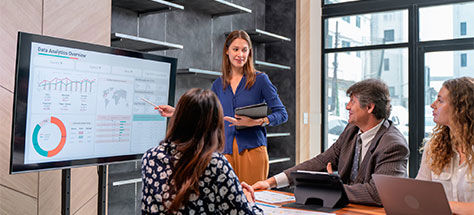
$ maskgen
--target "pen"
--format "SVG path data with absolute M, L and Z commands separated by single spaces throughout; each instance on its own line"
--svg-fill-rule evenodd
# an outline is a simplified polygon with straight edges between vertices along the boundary
M 151 106 L 152 104 L 155 108 L 156 109 L 160 108 L 158 107 L 160 106 L 156 105 L 150 101 L 142 97 L 141 98 L 142 100 L 150 104 Z

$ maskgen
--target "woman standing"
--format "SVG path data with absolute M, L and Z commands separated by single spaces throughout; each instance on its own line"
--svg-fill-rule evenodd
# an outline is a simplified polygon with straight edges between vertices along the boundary
M 286 110 L 277 93 L 277 89 L 271 82 L 266 74 L 256 71 L 254 65 L 252 44 L 249 36 L 245 31 L 237 30 L 229 34 L 224 44 L 222 56 L 222 76 L 215 80 L 212 86 L 212 90 L 216 93 L 223 107 L 226 122 L 225 131 L 225 142 L 224 153 L 226 157 L 231 164 L 240 180 L 252 184 L 267 178 L 269 167 L 269 161 L 266 147 L 267 143 L 265 125 L 275 126 L 281 124 L 287 121 L 288 117 Z M 244 116 L 235 115 L 235 108 L 261 103 L 265 101 L 271 109 L 272 113 L 266 117 L 255 119 Z M 163 116 L 171 116 L 173 112 L 173 108 L 163 104 L 159 109 Z M 236 126 L 245 126 L 246 128 L 236 130 Z
M 437 125 L 433 130 L 433 134 L 431 138 L 424 148 L 421 166 L 416 179 L 436 181 L 441 183 L 444 188 L 452 210 L 454 214 L 474 214 L 474 178 L 473 174 L 474 152 L 474 136 L 474 78 L 468 77 L 463 77 L 445 81 L 439 93 L 437 99 L 430 105 L 433 109 L 433 120 Z
M 271 125 L 272 126 L 281 124 L 287 121 L 288 116 L 286 110 L 278 96 L 276 87 L 270 81 L 267 75 L 255 70 L 254 64 L 252 44 L 249 35 L 244 31 L 238 30 L 230 33 L 225 42 L 222 55 L 222 76 L 213 83 L 212 89 L 219 98 L 223 107 L 226 123 L 225 131 L 226 143 L 224 150 L 224 154 L 231 164 L 240 180 L 252 184 L 258 181 L 266 179 L 268 175 L 269 165 L 269 161 L 266 147 L 267 143 L 265 125 Z M 266 102 L 273 112 L 265 118 L 253 119 L 248 117 L 235 115 L 235 108 L 255 104 Z M 236 129 L 236 126 L 247 126 L 243 129 Z
M 260 208 L 253 204 L 254 200 L 253 191 L 251 187 L 245 183 L 240 184 L 230 165 L 222 154 L 218 153 L 224 147 L 224 124 L 222 108 L 213 91 L 194 88 L 188 91 L 179 100 L 175 114 L 171 119 L 165 139 L 158 146 L 147 151 L 142 158 L 142 180 L 143 184 L 142 197 L 142 214 L 263 214 Z

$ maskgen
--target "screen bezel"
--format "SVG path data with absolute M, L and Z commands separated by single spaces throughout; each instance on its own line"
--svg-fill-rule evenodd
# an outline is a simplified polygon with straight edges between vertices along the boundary
M 31 47 L 33 42 L 84 50 L 108 54 L 125 56 L 140 59 L 150 60 L 171 63 L 168 104 L 174 106 L 175 89 L 177 62 L 176 58 L 161 56 L 135 51 L 104 46 L 82 42 L 34 34 L 19 32 L 18 35 L 14 93 L 13 106 L 13 111 L 11 140 L 10 167 L 9 174 L 47 170 L 70 168 L 84 166 L 101 165 L 110 163 L 137 160 L 141 159 L 143 154 L 122 155 L 105 157 L 81 159 L 41 163 L 27 164 L 24 163 L 25 155 L 25 135 L 27 119 L 28 95 L 28 88 L 30 71 L 31 51 Z

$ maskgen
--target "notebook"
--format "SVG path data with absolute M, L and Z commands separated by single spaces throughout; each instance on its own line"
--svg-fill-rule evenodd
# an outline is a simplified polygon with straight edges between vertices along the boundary
M 408 214 L 413 215 L 418 214 L 422 215 L 426 214 L 435 215 L 452 215 L 445 192 L 441 183 L 437 182 L 420 180 L 383 175 L 374 174 L 373 177 L 377 190 L 387 215 L 401 215 Z

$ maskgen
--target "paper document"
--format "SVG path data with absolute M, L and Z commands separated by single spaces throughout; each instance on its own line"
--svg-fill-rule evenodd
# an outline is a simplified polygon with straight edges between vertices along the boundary
M 255 198 L 258 202 L 259 201 L 270 203 L 281 203 L 291 201 L 295 201 L 295 197 L 291 195 L 287 195 L 285 194 L 268 191 L 258 191 L 260 192 L 255 192 Z
M 283 208 L 276 206 L 265 204 L 260 203 L 256 202 L 257 206 L 263 210 L 265 215 L 279 215 L 283 214 L 302 215 L 337 215 L 333 213 L 318 212 L 314 211 L 301 210 L 295 209 Z

